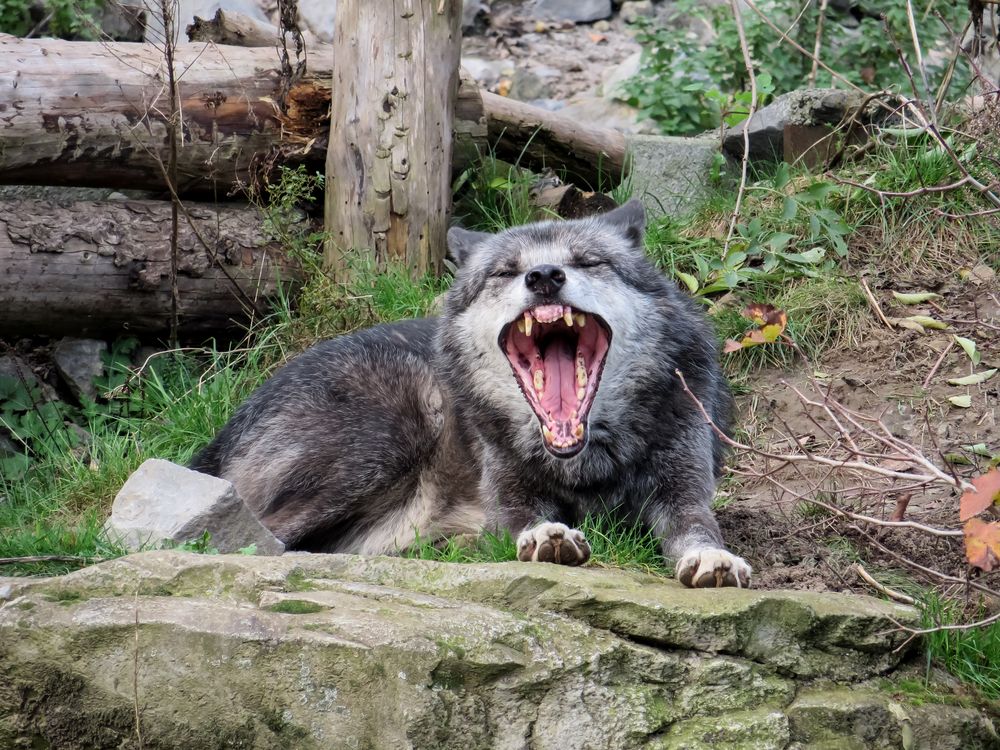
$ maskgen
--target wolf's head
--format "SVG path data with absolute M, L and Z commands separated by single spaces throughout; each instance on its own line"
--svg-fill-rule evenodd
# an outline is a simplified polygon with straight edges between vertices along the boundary
M 610 213 L 581 220 L 543 222 L 509 229 L 493 236 L 454 228 L 448 234 L 449 252 L 460 268 L 446 301 L 440 336 L 445 365 L 469 390 L 458 395 L 510 420 L 525 449 L 540 439 L 549 453 L 560 458 L 574 457 L 588 444 L 591 415 L 601 407 L 603 393 L 628 391 L 633 378 L 643 378 L 650 364 L 649 348 L 656 338 L 647 334 L 663 317 L 672 294 L 664 277 L 651 266 L 643 251 L 644 209 L 635 199 Z

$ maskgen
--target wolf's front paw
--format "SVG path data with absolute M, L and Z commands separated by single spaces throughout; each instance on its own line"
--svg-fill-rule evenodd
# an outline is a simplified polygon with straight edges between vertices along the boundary
M 676 574 L 679 581 L 686 586 L 696 588 L 731 586 L 743 588 L 749 586 L 752 568 L 745 560 L 723 549 L 711 548 L 703 548 L 688 552 L 677 563 Z
M 582 565 L 590 558 L 591 549 L 582 532 L 560 523 L 545 522 L 524 531 L 519 535 L 517 542 L 517 558 L 523 562 L 547 562 L 573 566 Z

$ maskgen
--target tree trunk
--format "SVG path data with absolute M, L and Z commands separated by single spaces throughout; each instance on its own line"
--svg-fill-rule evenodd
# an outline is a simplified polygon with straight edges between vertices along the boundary
M 461 0 L 346 0 L 338 4 L 334 44 L 331 126 L 326 168 L 325 224 L 328 234 L 326 261 L 336 276 L 347 274 L 350 253 L 365 247 L 380 268 L 392 260 L 404 262 L 414 274 L 440 272 L 445 250 L 445 238 L 451 202 L 452 127 L 459 76 Z
M 169 327 L 171 311 L 170 267 L 170 239 L 164 228 L 170 220 L 170 203 L 154 201 L 77 202 L 63 206 L 39 200 L 0 201 L 0 335 L 165 332 Z M 182 215 L 180 223 L 178 278 L 181 332 L 189 334 L 218 330 L 247 322 L 251 316 L 266 312 L 281 283 L 294 282 L 298 272 L 277 242 L 270 241 L 263 235 L 261 217 L 255 209 L 184 204 L 205 246 Z
M 165 72 L 162 52 L 153 45 L 0 38 L 0 183 L 81 186 L 165 190 L 160 161 L 166 162 L 166 91 L 161 82 Z M 277 105 L 280 89 L 279 61 L 275 49 L 182 43 L 176 49 L 184 140 L 177 158 L 181 193 L 223 197 L 249 180 L 252 161 L 270 159 L 275 163 L 306 163 L 316 171 L 324 168 L 330 125 L 332 54 L 330 46 L 310 49 L 306 74 L 291 87 L 286 114 Z M 561 115 L 481 92 L 470 79 L 461 85 L 454 128 L 456 138 L 455 169 L 460 170 L 490 150 L 515 161 L 530 139 L 531 145 L 519 162 L 524 167 L 560 169 L 596 188 L 600 166 L 606 174 L 605 184 L 613 184 L 625 168 L 625 146 L 620 132 L 581 125 Z M 401 107 L 416 108 L 412 98 Z

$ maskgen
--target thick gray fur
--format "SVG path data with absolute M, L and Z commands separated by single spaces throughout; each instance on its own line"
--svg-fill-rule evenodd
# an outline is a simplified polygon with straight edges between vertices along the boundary
M 423 538 L 507 528 L 515 535 L 542 519 L 576 525 L 587 512 L 613 512 L 627 522 L 641 521 L 662 538 L 664 555 L 676 558 L 693 549 L 724 547 L 710 505 L 723 457 L 722 444 L 679 384 L 677 367 L 719 427 L 728 425 L 732 400 L 719 366 L 716 338 L 698 306 L 652 265 L 643 252 L 644 211 L 636 200 L 607 215 L 574 221 L 537 223 L 490 235 L 453 229 L 448 238 L 452 256 L 461 264 L 441 317 L 382 325 L 321 343 L 294 359 L 250 396 L 213 442 L 192 461 L 192 468 L 228 479 L 276 536 L 293 549 L 366 553 L 391 552 L 412 543 L 416 531 Z M 603 316 L 614 333 L 603 376 L 589 420 L 589 440 L 583 451 L 569 459 L 552 456 L 544 447 L 538 421 L 521 393 L 498 341 L 501 329 L 531 305 L 543 303 L 566 304 Z M 538 300 L 525 284 L 524 273 L 542 263 L 563 267 L 567 280 L 554 299 Z

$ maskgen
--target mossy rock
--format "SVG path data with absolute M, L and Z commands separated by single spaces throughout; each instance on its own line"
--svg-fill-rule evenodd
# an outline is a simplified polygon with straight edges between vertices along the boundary
M 143 747 L 323 748 L 328 747 L 466 748 L 894 747 L 959 747 L 996 747 L 991 721 L 972 709 L 944 704 L 908 705 L 891 689 L 902 637 L 891 632 L 891 620 L 913 622 L 913 610 L 864 597 L 729 589 L 693 592 L 657 577 L 607 570 L 532 564 L 458 565 L 392 558 L 292 554 L 271 558 L 158 551 L 138 554 L 51 579 L 6 579 L 0 617 L 0 747 L 118 748 Z

